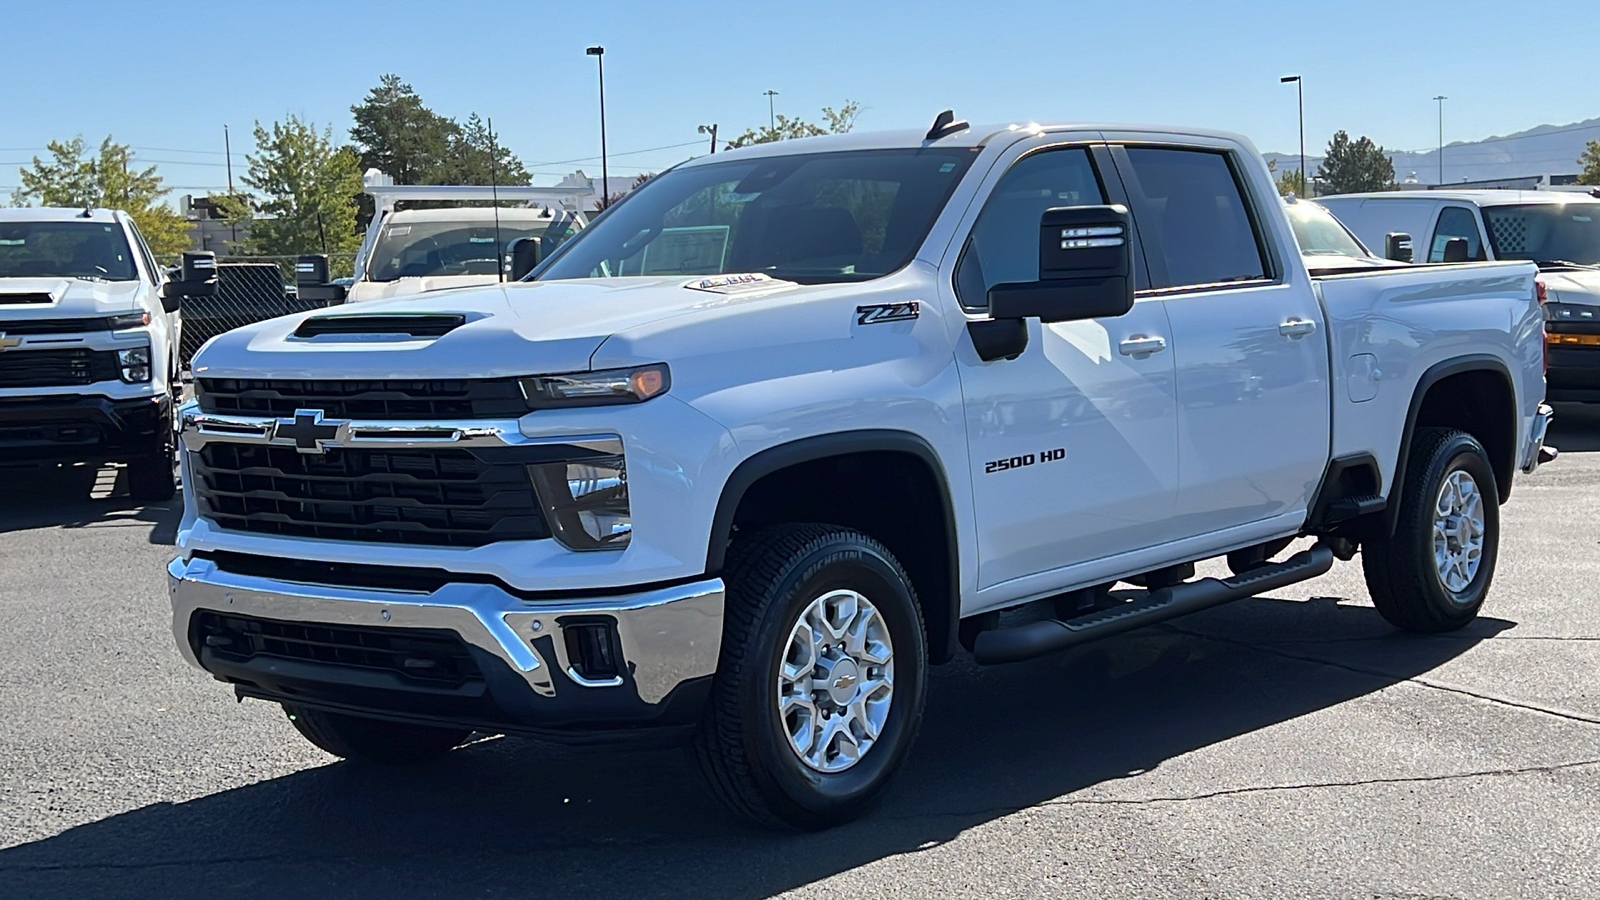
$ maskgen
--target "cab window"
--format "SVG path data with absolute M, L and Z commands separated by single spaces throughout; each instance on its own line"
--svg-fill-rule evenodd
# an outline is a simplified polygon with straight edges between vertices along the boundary
M 1459 238 L 1468 240 L 1468 260 L 1485 260 L 1482 240 L 1476 218 L 1468 208 L 1456 206 L 1448 206 L 1442 209 L 1431 240 L 1428 262 L 1444 262 L 1446 246 L 1449 240 Z
M 1166 274 L 1160 274 L 1156 258 L 1150 261 L 1153 288 L 1177 288 L 1256 281 L 1270 278 L 1263 245 L 1246 199 L 1226 153 L 1220 151 L 1142 147 L 1129 147 L 1126 151 L 1138 191 L 1130 183 L 1129 192 L 1135 196 L 1135 211 L 1148 255 L 1159 252 Z

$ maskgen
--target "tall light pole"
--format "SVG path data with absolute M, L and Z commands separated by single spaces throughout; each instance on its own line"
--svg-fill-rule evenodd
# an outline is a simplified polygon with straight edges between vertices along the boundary
M 773 98 L 778 95 L 778 92 L 769 89 L 763 93 L 769 100 L 769 131 L 775 131 L 775 119 Z
M 1300 176 L 1301 191 L 1309 194 L 1310 190 L 1306 178 L 1305 164 L 1306 160 L 1304 122 L 1303 89 L 1303 81 L 1301 75 L 1283 76 L 1279 83 L 1288 83 L 1292 82 L 1296 84 L 1299 106 Z
M 597 58 L 599 78 L 599 94 L 602 160 L 602 200 L 601 205 L 602 211 L 610 202 L 606 140 L 605 104 L 603 69 L 603 58 L 604 50 L 603 46 L 591 46 L 586 49 L 586 54 Z
M 709 125 L 702 125 L 698 126 L 698 133 L 710 135 L 710 153 L 714 154 L 716 151 L 718 124 L 714 123 Z
M 1438 182 L 1441 186 L 1444 184 L 1442 150 L 1443 145 L 1442 134 L 1442 118 L 1443 102 L 1449 98 L 1443 95 L 1439 95 L 1431 99 L 1438 101 L 1438 119 L 1439 123 L 1438 140 L 1438 163 L 1439 173 Z

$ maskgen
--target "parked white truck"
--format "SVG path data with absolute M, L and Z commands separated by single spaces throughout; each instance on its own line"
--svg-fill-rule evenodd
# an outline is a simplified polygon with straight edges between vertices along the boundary
M 1019 660 L 1310 578 L 1360 550 L 1377 611 L 1403 630 L 1459 629 L 1479 612 L 1496 566 L 1500 517 L 1514 474 L 1538 466 L 1549 412 L 1542 405 L 1541 324 L 1532 263 L 1491 263 L 1308 277 L 1265 163 L 1242 137 L 1189 130 L 1067 125 L 972 128 L 943 113 L 930 131 L 854 134 L 768 144 L 687 162 L 651 180 L 538 265 L 528 281 L 269 321 L 219 337 L 196 359 L 197 398 L 181 416 L 186 509 L 169 573 L 177 642 L 183 656 L 245 696 L 281 703 L 303 735 L 337 756 L 390 763 L 444 755 L 475 731 L 538 734 L 573 740 L 679 737 L 689 740 L 716 794 L 759 822 L 817 828 L 857 816 L 906 757 L 923 715 L 928 669 L 968 647 L 982 664 Z M 1195 561 L 1226 555 L 1233 577 L 1193 579 Z M 998 614 L 1031 603 L 1042 613 L 1024 621 Z M 1300 535 L 1316 545 L 1277 560 Z
M 174 410 L 181 387 L 178 380 L 179 301 L 130 217 L 124 212 L 101 209 L 0 208 L 0 466 L 127 463 L 127 487 L 135 499 L 154 501 L 171 498 L 174 493 Z

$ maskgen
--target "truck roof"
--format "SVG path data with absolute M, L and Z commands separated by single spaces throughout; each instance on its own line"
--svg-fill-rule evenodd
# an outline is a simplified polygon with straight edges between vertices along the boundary
M 1531 191 L 1508 189 L 1481 189 L 1454 191 L 1445 190 L 1395 191 L 1345 194 L 1314 198 L 1318 202 L 1329 200 L 1374 199 L 1449 200 L 1474 204 L 1481 207 L 1508 205 L 1586 203 L 1591 204 L 1600 203 L 1600 199 L 1578 192 L 1537 190 Z
M 37 207 L 15 207 L 11 208 L 0 208 L 0 222 L 87 221 L 111 224 L 119 221 L 116 217 L 117 211 L 103 208 L 96 208 L 87 211 L 81 208 Z
M 927 129 L 905 129 L 828 135 L 752 145 L 720 153 L 698 157 L 682 165 L 687 166 L 703 165 L 725 159 L 727 154 L 736 154 L 740 159 L 819 152 L 882 149 L 905 149 L 935 146 L 948 148 L 981 147 L 997 136 L 1014 132 L 1037 133 L 1064 131 L 1130 132 L 1224 139 L 1249 147 L 1254 147 L 1247 139 L 1238 134 L 1210 129 L 1154 125 L 1051 120 L 1046 122 L 1007 123 L 975 125 L 933 141 L 927 141 Z
M 495 219 L 495 209 L 486 207 L 469 207 L 465 208 L 445 208 L 397 211 L 389 216 L 387 222 L 393 224 L 412 222 L 449 222 L 492 223 Z M 501 222 L 551 221 L 553 215 L 545 210 L 526 208 L 500 208 L 498 217 Z

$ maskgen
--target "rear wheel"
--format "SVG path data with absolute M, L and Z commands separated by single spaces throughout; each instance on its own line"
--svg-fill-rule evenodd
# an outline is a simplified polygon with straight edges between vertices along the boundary
M 1403 491 L 1393 533 L 1362 542 L 1363 572 L 1375 606 L 1388 622 L 1406 631 L 1441 632 L 1461 628 L 1477 616 L 1491 583 L 1497 558 L 1499 524 L 1497 483 L 1488 456 L 1479 442 L 1466 432 L 1446 429 L 1419 429 L 1408 457 Z
M 733 810 L 764 825 L 810 829 L 827 827 L 858 817 L 879 794 L 907 755 L 920 725 L 925 697 L 926 646 L 920 613 L 910 579 L 886 547 L 862 533 L 827 525 L 791 525 L 762 530 L 741 538 L 730 550 L 725 577 L 728 589 L 721 656 L 706 717 L 693 743 L 695 755 L 716 794 Z
M 405 724 L 284 705 L 284 710 L 293 725 L 309 741 L 332 755 L 351 760 L 381 764 L 402 764 L 420 762 L 439 757 L 465 742 L 471 734 L 471 730 Z

